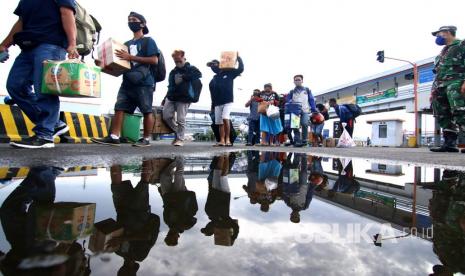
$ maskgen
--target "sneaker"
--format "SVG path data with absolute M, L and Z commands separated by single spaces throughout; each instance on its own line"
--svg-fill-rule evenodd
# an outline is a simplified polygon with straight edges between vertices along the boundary
M 34 137 L 27 138 L 22 141 L 12 142 L 10 142 L 10 145 L 17 148 L 26 148 L 30 149 L 47 148 L 54 148 L 54 142 L 52 141 L 37 137 L 38 136 L 32 136 Z
M 133 146 L 138 147 L 146 147 L 150 146 L 150 142 L 149 140 L 144 138 L 140 138 L 137 142 L 133 144 Z
M 184 142 L 180 140 L 177 140 L 173 145 L 176 147 L 180 147 L 184 146 Z
M 461 148 L 461 153 L 465 153 L 465 148 L 463 148 L 462 150 Z
M 69 126 L 63 123 L 63 124 L 58 127 L 55 128 L 54 131 L 53 137 L 56 138 L 54 137 L 60 136 L 68 132 L 69 130 Z
M 91 138 L 91 141 L 98 144 L 111 145 L 116 146 L 120 146 L 120 140 L 118 139 L 113 139 L 109 134 L 107 137 L 101 138 Z

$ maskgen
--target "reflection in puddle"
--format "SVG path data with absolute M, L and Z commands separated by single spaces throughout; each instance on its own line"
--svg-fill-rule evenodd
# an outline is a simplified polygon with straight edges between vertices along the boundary
M 48 166 L 29 168 L 0 168 L 0 215 L 2 227 L 0 234 L 1 272 L 5 275 L 90 275 L 110 275 L 199 274 L 203 275 L 236 274 L 255 275 L 308 274 L 309 269 L 316 274 L 345 274 L 349 271 L 358 274 L 425 274 L 450 275 L 457 272 L 465 273 L 465 172 L 390 164 L 379 164 L 357 159 L 320 157 L 296 153 L 270 153 L 250 151 L 238 153 L 229 153 L 209 158 L 178 157 L 143 160 L 138 163 L 115 165 L 108 168 L 80 167 L 62 169 Z

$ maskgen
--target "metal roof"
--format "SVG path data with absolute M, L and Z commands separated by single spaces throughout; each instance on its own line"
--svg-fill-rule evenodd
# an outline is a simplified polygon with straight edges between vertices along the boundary
M 367 77 L 348 83 L 328 89 L 320 92 L 316 92 L 314 96 L 319 96 L 324 94 L 333 92 L 348 88 L 355 86 L 359 86 L 363 84 L 395 76 L 403 72 L 412 70 L 412 65 L 407 65 L 399 67 Z M 419 68 L 422 67 L 433 64 L 435 57 L 431 57 L 426 59 L 418 61 L 417 64 Z

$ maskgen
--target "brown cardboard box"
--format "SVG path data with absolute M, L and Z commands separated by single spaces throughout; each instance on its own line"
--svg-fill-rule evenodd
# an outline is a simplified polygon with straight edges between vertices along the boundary
M 162 109 L 157 109 L 155 110 L 154 111 L 154 125 L 152 133 L 157 134 L 170 134 L 175 132 L 164 122 L 162 114 Z
M 102 72 L 109 74 L 113 76 L 119 76 L 131 68 L 130 62 L 123 60 L 119 59 L 115 54 L 117 50 L 123 50 L 128 51 L 127 46 L 122 43 L 118 42 L 111 38 L 102 43 L 98 48 L 98 59 L 102 62 L 101 66 L 102 68 Z
M 215 245 L 228 246 L 232 246 L 233 242 L 232 238 L 233 234 L 233 229 L 231 228 L 219 228 L 215 227 L 214 230 L 214 241 Z M 237 225 L 238 221 L 239 220 L 234 220 Z
M 232 69 L 236 68 L 236 66 L 238 54 L 236 51 L 225 51 L 221 53 L 220 64 L 220 69 Z
M 120 248 L 117 246 L 112 247 L 107 244 L 111 239 L 122 236 L 125 230 L 120 226 L 117 223 L 114 219 L 110 218 L 105 220 L 104 220 L 94 224 L 95 229 L 93 234 L 91 235 L 88 248 L 94 253 L 99 252 L 115 252 Z
M 325 147 L 329 147 L 331 148 L 336 147 L 338 142 L 338 138 L 327 138 L 324 142 Z
M 156 184 L 160 182 L 160 177 L 161 171 L 167 167 L 173 160 L 168 158 L 160 158 L 158 159 L 150 160 L 151 171 L 150 180 L 150 184 Z
M 95 217 L 96 203 L 90 203 L 64 202 L 59 202 L 52 205 L 38 207 L 36 224 L 37 222 L 37 237 L 40 239 L 51 239 L 59 241 L 72 241 L 77 239 L 86 237 L 92 233 L 94 224 Z

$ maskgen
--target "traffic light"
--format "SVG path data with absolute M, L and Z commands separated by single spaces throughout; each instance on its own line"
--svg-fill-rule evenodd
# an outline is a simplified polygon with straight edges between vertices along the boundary
M 382 51 L 378 51 L 377 54 L 377 61 L 383 63 L 384 63 L 384 58 L 385 60 L 384 54 L 384 50 Z

